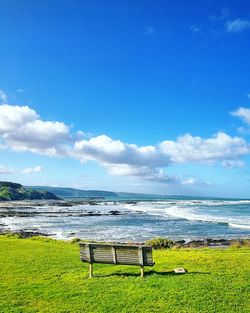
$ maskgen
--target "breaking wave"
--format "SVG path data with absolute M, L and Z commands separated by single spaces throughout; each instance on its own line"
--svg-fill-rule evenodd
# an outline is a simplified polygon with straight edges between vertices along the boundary
M 203 222 L 224 224 L 231 227 L 245 229 L 250 229 L 249 207 L 247 211 L 249 215 L 245 217 L 242 210 L 240 212 L 243 216 L 236 216 L 240 213 L 236 212 L 238 208 L 234 207 L 236 204 L 239 206 L 250 204 L 250 200 L 228 201 L 220 201 L 210 200 L 208 201 L 188 201 L 164 202 L 144 203 L 142 202 L 136 205 L 127 205 L 127 209 L 135 211 L 141 211 L 148 214 L 153 215 L 161 216 L 163 218 L 174 218 L 183 219 L 191 221 L 198 221 Z M 210 207 L 217 207 L 221 205 L 221 210 Z M 233 209 L 225 209 L 226 207 L 230 207 L 233 205 Z M 223 211 L 224 215 L 221 215 Z

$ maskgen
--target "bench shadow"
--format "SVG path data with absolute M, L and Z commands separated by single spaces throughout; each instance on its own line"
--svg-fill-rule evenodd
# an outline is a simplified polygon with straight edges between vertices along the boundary
M 131 277 L 135 277 L 140 276 L 140 273 L 136 274 L 137 273 L 128 273 L 122 272 L 124 273 L 119 273 L 103 274 L 94 274 L 94 277 L 110 277 L 114 276 L 119 277 L 124 276 Z
M 122 272 L 124 273 L 118 273 L 104 274 L 98 274 L 93 276 L 98 277 L 108 277 L 115 276 L 119 277 L 121 276 L 136 277 L 140 276 L 140 273 L 128 273 Z M 159 272 L 160 271 L 150 270 L 152 271 L 148 271 L 144 272 L 144 277 L 154 275 L 152 274 L 163 275 L 176 275 L 173 271 Z
M 166 276 L 173 275 L 177 275 L 173 272 L 175 271 L 161 271 L 151 270 L 146 272 L 145 271 L 145 276 L 149 276 L 154 274 Z
M 173 275 L 174 276 L 178 276 L 185 275 L 183 274 L 177 274 L 173 271 L 159 271 L 152 270 L 144 272 L 144 277 L 149 276 L 156 274 L 156 275 L 169 276 Z M 132 277 L 139 277 L 140 275 L 140 273 L 128 273 L 122 272 L 124 273 L 120 273 L 102 274 L 95 274 L 94 277 L 110 277 L 114 276 L 119 277 L 123 276 Z M 211 273 L 209 272 L 197 272 L 199 271 L 193 272 L 188 272 L 188 270 L 185 274 L 204 275 L 207 275 Z
M 193 272 L 186 270 L 186 273 L 183 273 L 177 274 L 173 271 L 161 271 L 151 270 L 146 272 L 145 271 L 145 276 L 150 275 L 156 274 L 159 275 L 167 276 L 171 275 L 178 276 L 186 274 L 203 274 L 201 275 L 207 274 L 211 274 L 208 272 L 197 272 L 199 271 Z

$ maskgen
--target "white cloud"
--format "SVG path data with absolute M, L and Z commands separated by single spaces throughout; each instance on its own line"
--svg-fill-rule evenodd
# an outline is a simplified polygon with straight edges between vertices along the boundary
M 202 162 L 209 163 L 218 161 L 229 160 L 235 159 L 247 154 L 250 153 L 250 146 L 246 143 L 244 139 L 239 137 L 232 137 L 222 132 L 219 132 L 211 138 L 204 139 L 198 136 L 194 137 L 188 134 L 183 136 L 178 137 L 177 141 L 170 141 L 168 140 L 161 142 L 160 147 L 163 153 L 170 156 L 171 162 L 175 163 L 179 163 Z
M 183 179 L 181 182 L 182 185 L 189 186 L 204 186 L 208 187 L 214 185 L 210 182 L 204 181 L 200 179 L 194 178 L 186 178 L 188 179 Z
M 231 112 L 231 115 L 241 118 L 242 120 L 248 124 L 250 124 L 250 108 L 247 108 L 241 107 L 239 108 L 235 111 Z
M 195 179 L 193 178 L 188 178 L 190 179 L 183 180 L 183 185 L 193 185 L 195 183 Z
M 163 168 L 151 168 L 144 166 L 140 167 L 136 166 L 131 166 L 126 164 L 120 165 L 116 165 L 108 165 L 107 169 L 110 175 L 127 176 L 131 176 L 136 178 L 159 183 L 175 185 L 204 186 L 211 186 L 211 183 L 204 181 L 200 179 L 192 178 L 182 178 L 184 177 L 165 175 Z
M 0 174 L 10 174 L 14 172 L 15 171 L 11 168 L 8 168 L 2 165 L 0 165 Z
M 5 144 L 10 148 L 17 151 L 29 151 L 42 154 L 52 155 L 64 155 L 67 151 L 65 145 L 70 139 L 70 127 L 61 122 L 53 121 L 42 121 L 37 113 L 32 109 L 27 106 L 13 106 L 5 104 L 6 105 L 0 105 L 0 136 Z
M 72 153 L 73 156 L 82 161 L 93 160 L 103 164 L 126 164 L 142 166 L 158 167 L 164 165 L 169 164 L 169 157 L 164 155 L 154 146 L 146 146 L 138 147 L 137 145 L 133 144 L 124 143 L 119 140 L 115 140 L 105 135 L 94 137 L 88 140 L 77 141 L 74 146 Z
M 172 177 L 170 177 L 164 174 L 163 170 L 160 168 L 152 168 L 147 166 L 143 166 L 124 164 L 107 164 L 105 165 L 110 175 L 123 176 L 130 176 L 150 181 L 160 182 L 165 183 L 169 183 L 175 181 L 176 181 L 176 179 Z
M 39 166 L 34 166 L 36 167 L 31 168 L 33 167 L 23 169 L 21 172 L 24 174 L 39 173 L 43 171 L 43 167 Z
M 246 20 L 238 19 L 231 21 L 230 20 L 225 23 L 226 28 L 228 32 L 238 33 L 248 29 L 250 29 L 250 21 Z
M 7 103 L 8 101 L 8 97 L 6 93 L 1 89 L 0 90 L 0 102 L 3 103 Z
M 26 125 L 31 122 L 32 122 L 38 118 L 38 116 L 35 111 L 31 109 L 27 106 L 13 106 L 6 104 L 0 106 L 0 134 L 2 135 L 7 133 L 16 132 L 24 125 Z

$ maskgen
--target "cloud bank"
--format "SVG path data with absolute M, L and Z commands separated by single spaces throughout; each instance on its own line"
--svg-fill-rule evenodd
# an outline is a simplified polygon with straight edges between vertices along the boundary
M 43 121 L 34 110 L 27 106 L 13 106 L 6 104 L 0 106 L 0 138 L 4 146 L 15 151 L 29 151 L 35 153 L 44 154 L 50 156 L 62 156 L 74 158 L 81 162 L 94 161 L 106 168 L 107 172 L 111 175 L 128 176 L 148 181 L 153 181 L 168 184 L 195 185 L 207 185 L 209 184 L 198 179 L 182 177 L 175 177 L 166 175 L 165 170 L 168 167 L 175 164 L 191 163 L 210 164 L 208 165 L 219 164 L 229 168 L 237 166 L 239 167 L 243 166 L 242 157 L 250 153 L 250 145 L 241 137 L 233 137 L 223 132 L 219 132 L 208 138 L 204 138 L 187 134 L 178 137 L 176 141 L 172 140 L 165 140 L 152 146 L 140 146 L 114 139 L 106 135 L 94 136 L 84 139 L 83 131 L 79 137 L 79 131 L 74 134 L 71 131 L 70 127 L 61 122 L 55 121 Z M 240 108 L 231 113 L 234 116 L 238 116 L 248 123 L 250 123 L 250 109 L 244 108 Z M 43 169 L 39 166 L 23 170 L 24 174 L 39 172 Z
M 95 161 L 107 168 L 109 174 L 114 175 L 139 177 L 147 180 L 168 183 L 188 184 L 188 181 L 175 177 L 169 177 L 165 175 L 163 169 L 173 164 L 188 163 L 199 163 L 212 164 L 220 162 L 225 167 L 242 166 L 242 162 L 238 159 L 250 152 L 250 147 L 243 138 L 237 137 L 232 137 L 220 131 L 211 138 L 207 138 L 195 137 L 189 134 L 177 138 L 177 141 L 168 140 L 161 142 L 155 146 L 145 146 L 139 147 L 134 144 L 130 144 L 115 140 L 105 135 L 94 137 L 88 140 L 77 141 L 74 146 L 72 152 L 72 156 L 83 162 L 90 160 Z

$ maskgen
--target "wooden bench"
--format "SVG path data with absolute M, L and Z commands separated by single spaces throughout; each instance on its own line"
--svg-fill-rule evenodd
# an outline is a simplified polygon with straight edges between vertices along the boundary
M 91 243 L 80 243 L 80 257 L 81 261 L 89 263 L 89 277 L 91 278 L 93 275 L 93 263 L 113 264 L 128 265 L 137 265 L 141 267 L 141 277 L 145 276 L 144 275 L 144 266 L 152 266 L 154 265 L 152 253 L 152 247 L 148 246 L 137 245 L 121 244 L 113 244 Z

